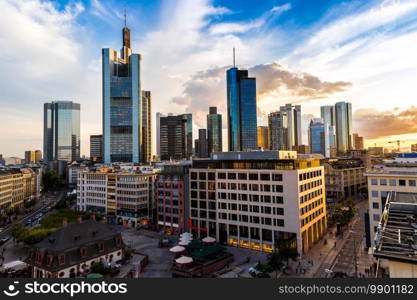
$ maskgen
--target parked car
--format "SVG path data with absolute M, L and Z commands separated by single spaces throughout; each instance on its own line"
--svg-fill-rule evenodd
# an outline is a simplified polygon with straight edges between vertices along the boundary
M 7 236 L 5 237 L 0 238 L 0 245 L 4 245 L 9 239 L 10 241 L 10 237 Z

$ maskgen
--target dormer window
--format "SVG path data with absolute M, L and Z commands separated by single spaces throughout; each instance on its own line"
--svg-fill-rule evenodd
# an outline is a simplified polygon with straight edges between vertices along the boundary
M 53 260 L 53 256 L 52 255 L 48 255 L 47 258 L 47 265 L 50 266 L 52 265 Z
M 98 245 L 99 252 L 103 252 L 104 250 L 104 243 L 102 242 L 101 241 Z

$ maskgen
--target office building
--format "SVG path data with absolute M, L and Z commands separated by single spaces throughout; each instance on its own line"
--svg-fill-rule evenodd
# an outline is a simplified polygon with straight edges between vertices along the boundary
M 190 213 L 191 221 L 190 228 L 195 237 L 201 238 L 207 236 L 217 237 L 218 242 L 259 251 L 272 252 L 281 241 L 295 248 L 300 254 L 304 253 L 327 232 L 324 177 L 324 170 L 318 159 L 298 159 L 296 151 L 265 151 L 263 152 L 228 152 L 216 154 L 210 159 L 194 160 L 190 173 Z
M 257 130 L 258 144 L 258 148 L 262 149 L 269 150 L 269 130 L 267 126 L 258 126 Z
M 227 70 L 227 91 L 228 131 L 228 145 L 229 151 L 248 151 L 257 149 L 257 115 L 256 78 L 248 77 L 248 70 L 240 70 L 235 67 Z
M 205 129 L 199 129 L 199 131 L 198 140 L 196 140 L 195 147 L 195 151 L 196 157 L 201 158 L 207 158 L 208 156 L 208 149 L 207 134 L 207 130 Z
M 35 151 L 25 151 L 25 164 L 32 164 L 36 162 Z
M 271 150 L 289 150 L 290 145 L 288 143 L 288 126 L 287 113 L 282 111 L 276 111 L 278 112 L 273 112 L 269 114 L 268 118 L 269 138 L 269 146 Z
M 152 159 L 152 97 L 150 91 L 142 91 L 142 140 L 141 163 L 145 164 L 149 164 Z
M 93 169 L 79 172 L 77 187 L 77 209 L 80 211 L 87 211 L 106 216 L 106 219 L 109 224 L 116 224 L 134 228 L 140 225 L 147 225 L 152 221 L 154 205 L 153 204 L 154 195 L 155 173 L 138 167 L 128 166 L 121 168 L 115 166 L 95 170 Z
M 160 142 L 160 120 L 162 117 L 166 117 L 165 115 L 159 112 L 157 112 L 156 115 L 156 155 L 159 159 L 161 157 Z
M 364 148 L 364 138 L 358 134 L 356 133 L 354 133 L 352 137 L 353 139 L 353 143 L 355 151 L 356 150 L 363 150 Z
M 37 163 L 41 161 L 42 159 L 42 151 L 40 150 L 36 150 L 35 153 L 35 163 Z
M 331 126 L 336 126 L 336 120 L 335 111 L 335 107 L 330 105 L 328 106 L 324 106 L 320 107 L 321 113 L 321 119 L 323 119 L 323 121 Z
M 161 170 L 157 175 L 155 185 L 155 204 L 156 202 L 157 223 L 156 223 L 158 231 L 162 230 L 167 234 L 179 234 L 188 231 L 189 201 L 189 164 L 167 164 L 162 166 Z
M 369 210 L 367 226 L 367 247 L 374 246 L 375 234 L 378 230 L 378 226 L 381 220 L 387 201 L 388 196 L 390 192 L 417 193 L 417 154 L 413 153 L 402 153 L 393 159 L 387 160 L 378 165 L 374 165 L 372 169 L 368 170 L 365 174 L 368 184 Z
M 116 50 L 108 48 L 102 49 L 102 70 L 103 92 L 103 141 L 104 163 L 121 162 L 141 163 L 142 139 L 142 116 L 141 67 L 141 55 L 132 53 L 130 42 L 130 29 L 125 26 L 123 29 L 123 45 L 120 58 Z
M 351 103 L 345 102 L 339 102 L 335 104 L 336 128 L 336 139 L 337 151 L 341 153 L 345 153 L 349 150 L 353 150 L 352 131 L 352 107 Z
M 84 163 L 77 162 L 73 162 L 67 166 L 67 175 L 66 177 L 68 186 L 72 188 L 74 187 L 76 188 L 78 180 L 78 176 L 81 171 L 88 171 L 89 169 L 88 165 L 87 165 Z
M 317 118 L 312 120 L 311 121 L 309 127 L 309 141 L 310 149 L 312 154 L 321 154 L 325 157 L 331 157 L 330 136 L 330 126 L 321 119 Z
M 90 160 L 95 163 L 99 163 L 103 162 L 103 136 L 101 135 L 91 135 L 90 138 Z
M 6 211 L 17 208 L 22 208 L 25 203 L 37 199 L 40 195 L 41 189 L 40 191 L 41 169 L 24 168 L 19 169 L 4 169 L 0 170 L 0 215 L 6 213 Z
M 65 161 L 69 163 L 80 159 L 80 104 L 69 101 L 55 101 L 57 102 L 45 103 L 44 106 L 44 147 L 43 151 L 44 157 L 44 161 Z
M 330 203 L 335 203 L 344 199 L 356 196 L 362 191 L 361 189 L 366 187 L 367 182 L 364 174 L 366 170 L 364 163 L 360 158 L 338 158 L 336 159 L 326 159 L 322 161 L 325 172 L 326 200 Z
M 160 160 L 176 160 L 189 159 L 192 154 L 192 141 L 190 150 L 190 137 L 192 140 L 192 115 L 188 114 L 186 115 L 179 115 L 177 116 L 169 115 L 165 117 L 160 117 L 160 131 L 159 135 L 160 139 L 159 145 L 160 149 Z
M 209 107 L 209 113 L 207 116 L 207 128 L 208 150 L 208 155 L 214 152 L 223 152 L 223 145 L 222 122 L 222 115 L 217 113 L 217 107 Z
M 286 116 L 287 124 L 286 129 L 287 127 L 287 146 L 286 150 L 290 150 L 293 146 L 297 146 L 302 144 L 302 139 L 301 106 L 297 105 L 286 104 L 285 106 L 281 106 L 280 109 L 281 112 L 285 112 Z
M 293 147 L 292 151 L 296 151 L 299 154 L 311 154 L 311 149 L 309 145 L 300 145 L 298 146 L 293 146 Z
M 417 261 L 416 252 L 417 246 L 416 231 L 417 223 L 415 218 L 417 211 L 417 193 L 395 192 L 390 192 L 387 197 L 387 201 L 382 213 L 383 217 L 378 225 L 373 252 L 373 255 L 376 260 L 377 271 L 375 278 L 417 278 Z

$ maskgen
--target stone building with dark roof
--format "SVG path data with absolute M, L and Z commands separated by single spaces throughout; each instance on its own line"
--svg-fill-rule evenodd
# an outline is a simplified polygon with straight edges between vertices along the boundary
M 29 267 L 31 277 L 36 278 L 70 278 L 85 275 L 89 272 L 92 263 L 102 263 L 106 266 L 112 266 L 122 259 L 125 246 L 119 228 L 99 222 L 94 219 L 83 221 L 80 217 L 78 222 L 73 224 L 68 224 L 65 219 L 63 223 L 63 228 L 52 234 L 42 241 L 30 248 L 28 254 L 26 261 Z

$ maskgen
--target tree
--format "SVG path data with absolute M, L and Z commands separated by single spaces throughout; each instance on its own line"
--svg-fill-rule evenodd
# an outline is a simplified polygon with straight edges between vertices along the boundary
M 45 191 L 54 190 L 60 187 L 61 185 L 61 179 L 58 173 L 54 170 L 50 170 L 43 173 L 42 178 L 42 183 L 44 192 Z
M 282 269 L 280 268 L 286 267 L 288 264 L 289 259 L 293 259 L 294 260 L 299 256 L 298 252 L 296 248 L 292 246 L 291 241 L 278 241 L 276 244 L 275 250 L 269 255 L 268 260 L 268 264 L 271 268 L 277 272 L 278 271 Z
M 23 224 L 19 223 L 16 223 L 12 225 L 11 232 L 13 238 L 15 242 L 18 242 L 24 240 L 27 235 L 29 231 Z

